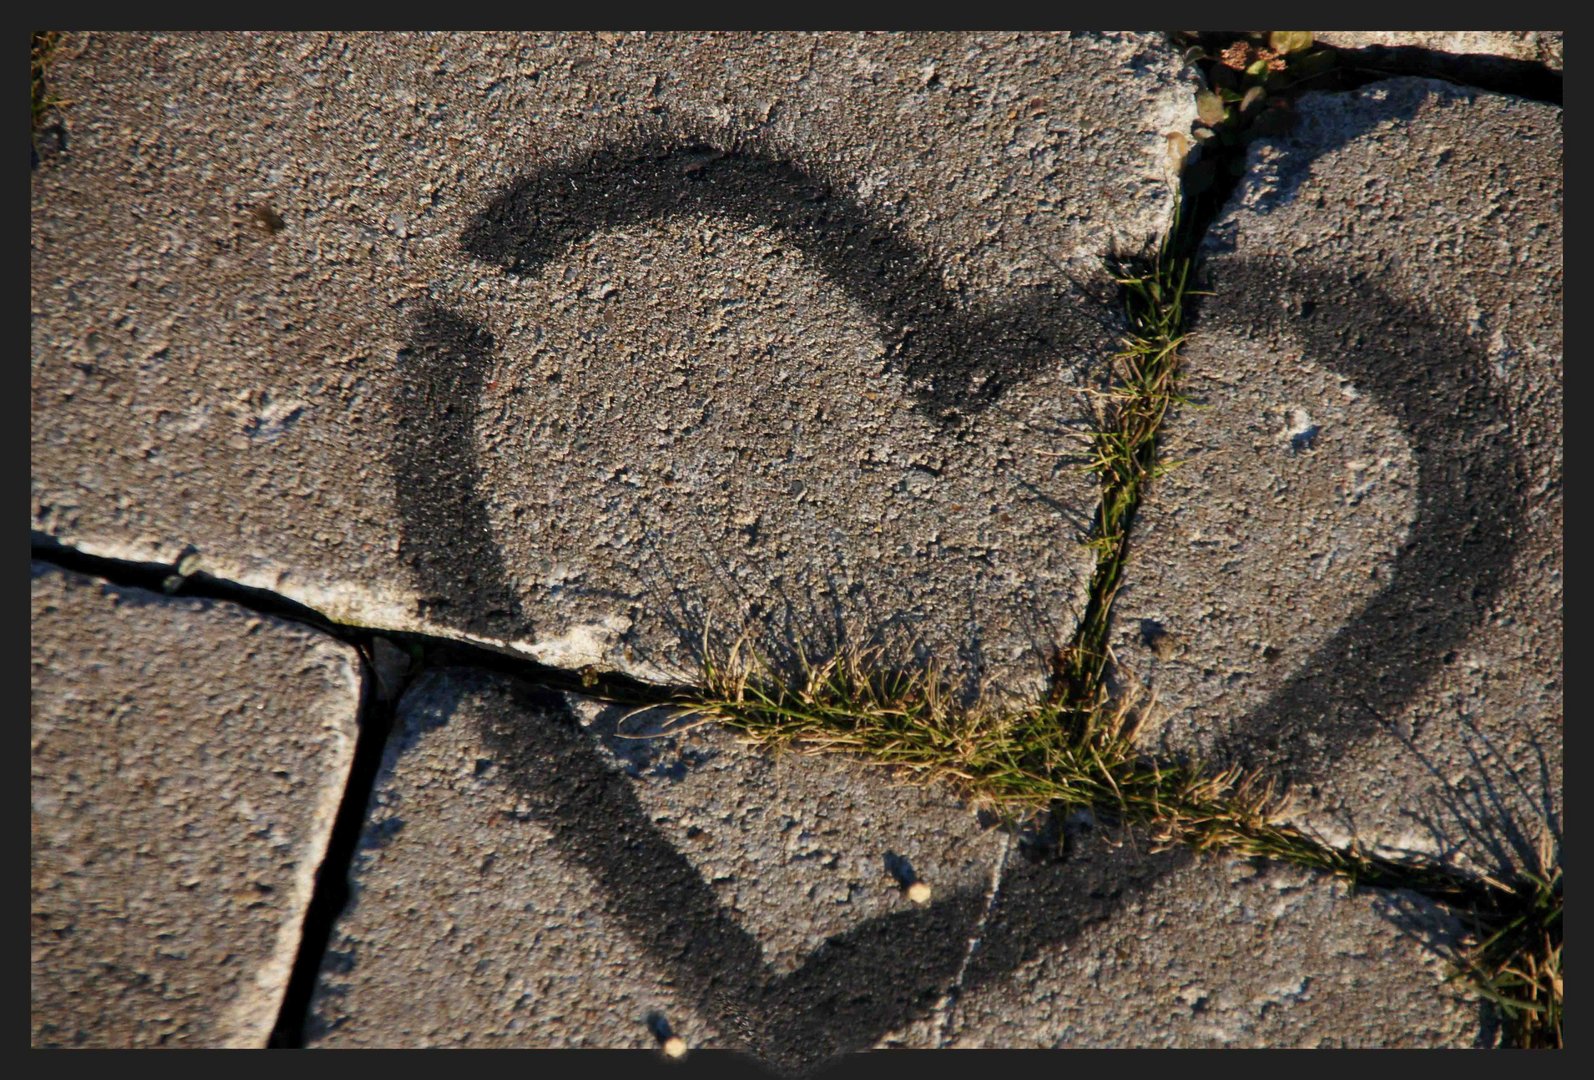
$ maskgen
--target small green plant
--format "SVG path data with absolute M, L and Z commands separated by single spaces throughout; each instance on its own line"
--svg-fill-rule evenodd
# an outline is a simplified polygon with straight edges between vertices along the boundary
M 1174 392 L 1192 261 L 1181 249 L 1183 237 L 1177 214 L 1175 223 L 1148 266 L 1136 273 L 1123 268 L 1115 279 L 1122 290 L 1125 318 L 1130 332 L 1113 358 L 1114 387 L 1099 406 L 1088 469 L 1096 475 L 1101 493 L 1090 543 L 1098 557 L 1087 608 L 1071 643 L 1060 651 L 1053 673 L 1053 686 L 1080 705 L 1099 701 L 1104 683 L 1110 611 L 1128 561 L 1127 536 L 1145 484 L 1163 471 L 1156 458 L 1156 439 L 1171 404 L 1185 400 Z
M 1478 925 L 1478 941 L 1461 956 L 1455 975 L 1500 1008 L 1508 1022 L 1505 1030 L 1510 1043 L 1521 1048 L 1562 1048 L 1564 981 L 1563 973 L 1562 874 L 1547 828 L 1541 835 L 1536 866 L 1496 892 L 1497 910 L 1474 918 Z
M 678 725 L 709 718 L 766 745 L 808 753 L 839 753 L 893 768 L 916 781 L 947 783 L 971 801 L 1013 819 L 1048 809 L 1089 810 L 1145 831 L 1158 846 L 1181 845 L 1303 865 L 1367 885 L 1420 888 L 1437 897 L 1460 899 L 1476 886 L 1443 870 L 1390 861 L 1355 848 L 1340 850 L 1281 820 L 1289 800 L 1258 774 L 1231 768 L 1206 771 L 1197 763 L 1168 766 L 1144 757 L 1135 738 L 1146 713 L 1126 694 L 1110 702 L 1097 693 L 1085 702 L 1063 698 L 998 705 L 982 700 L 968 706 L 935 668 L 905 671 L 882 664 L 880 653 L 861 649 L 803 665 L 794 678 L 781 676 L 741 642 L 705 664 L 700 688 L 680 695 Z
M 1185 51 L 1187 63 L 1205 62 L 1211 88 L 1197 93 L 1197 122 L 1192 135 L 1199 144 L 1214 141 L 1216 146 L 1227 148 L 1242 146 L 1255 138 L 1282 134 L 1294 123 L 1289 96 L 1333 69 L 1337 59 L 1331 49 L 1314 48 L 1310 31 L 1275 31 L 1248 34 L 1227 44 L 1214 55 L 1198 43 Z M 1185 183 L 1188 194 L 1199 194 L 1215 182 L 1218 165 L 1213 155 L 1194 161 L 1186 173 Z M 1244 168 L 1243 154 L 1228 155 L 1228 167 L 1236 177 Z
M 1185 402 L 1177 388 L 1196 238 L 1187 218 L 1179 217 L 1148 264 L 1118 274 L 1129 332 L 1114 362 L 1114 386 L 1100 401 L 1088 467 L 1098 478 L 1101 493 L 1091 541 L 1097 560 L 1086 611 L 1072 639 L 1053 656 L 1049 691 L 1039 701 L 967 704 L 934 665 L 903 671 L 877 651 L 852 651 L 801 665 L 795 676 L 785 677 L 741 643 L 705 663 L 699 686 L 676 698 L 686 717 L 713 719 L 761 743 L 808 753 L 842 753 L 924 782 L 943 782 L 1012 820 L 1044 811 L 1086 810 L 1142 831 L 1158 846 L 1177 845 L 1310 867 L 1362 886 L 1413 889 L 1470 917 L 1479 940 L 1457 967 L 1462 977 L 1505 1010 L 1515 1043 L 1559 1046 L 1561 1021 L 1560 872 L 1530 875 L 1515 887 L 1465 876 L 1443 865 L 1391 860 L 1353 846 L 1340 849 L 1285 821 L 1289 800 L 1261 775 L 1232 768 L 1206 769 L 1198 761 L 1167 766 L 1143 755 L 1135 737 L 1146 715 L 1127 692 L 1114 697 L 1107 688 L 1109 616 L 1128 561 L 1128 533 L 1146 486 L 1160 473 L 1157 439 L 1171 405 Z M 1294 56 L 1299 40 L 1281 40 L 1277 55 Z

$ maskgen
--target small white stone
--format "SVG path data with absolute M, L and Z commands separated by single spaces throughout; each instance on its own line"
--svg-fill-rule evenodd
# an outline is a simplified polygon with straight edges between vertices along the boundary
M 932 894 L 932 887 L 924 881 L 916 881 L 909 885 L 906 891 L 907 898 L 914 903 L 921 904 L 929 902 Z
M 681 1058 L 687 1053 L 687 1045 L 684 1039 L 678 1035 L 672 1035 L 664 1041 L 662 1048 L 665 1055 L 671 1058 Z

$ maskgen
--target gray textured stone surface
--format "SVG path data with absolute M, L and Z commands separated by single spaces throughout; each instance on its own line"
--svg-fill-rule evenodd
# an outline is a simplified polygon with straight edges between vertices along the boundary
M 1497 31 L 1408 30 L 1404 31 L 1314 31 L 1314 40 L 1340 48 L 1357 49 L 1375 46 L 1390 48 L 1420 48 L 1458 55 L 1485 56 L 1542 63 L 1558 71 L 1563 68 L 1563 33 L 1559 31 Z
M 1211 288 L 1188 348 L 1188 393 L 1204 407 L 1178 410 L 1166 427 L 1166 453 L 1185 462 L 1152 489 L 1136 524 L 1133 562 L 1116 608 L 1115 650 L 1129 677 L 1155 689 L 1163 716 L 1158 749 L 1242 756 L 1295 779 L 1302 817 L 1330 838 L 1453 857 L 1492 870 L 1522 864 L 1544 821 L 1560 834 L 1562 724 L 1562 148 L 1560 107 L 1403 78 L 1339 96 L 1309 95 L 1300 101 L 1301 125 L 1290 137 L 1252 149 L 1247 177 L 1209 236 Z
M 34 1046 L 264 1046 L 280 1008 L 316 870 L 323 856 L 352 755 L 361 682 L 354 652 L 322 635 L 227 605 L 121 588 L 35 563 L 32 576 L 32 1042 Z
M 1276 865 L 1261 868 L 1220 857 L 1193 858 L 1174 852 L 1149 857 L 1098 838 L 1082 840 L 1066 864 L 1030 865 L 1014 854 L 1003 877 L 1001 894 L 949 1025 L 946 1045 L 959 1048 L 1294 1047 L 1426 1048 L 1478 1046 L 1494 1037 L 1479 1005 L 1452 982 L 1444 956 L 1460 929 L 1451 918 L 1418 896 L 1374 889 L 1350 895 L 1344 884 L 1312 872 Z M 1071 924 L 1065 940 L 1050 944 L 1026 927 L 1048 919 Z
M 319 1046 L 418 1045 L 647 1047 L 655 1044 L 646 1020 L 656 1011 L 694 1047 L 736 1047 L 785 1065 L 809 1064 L 904 1034 L 918 1019 L 936 1031 L 1006 840 L 941 790 L 892 783 L 881 770 L 828 757 L 771 756 L 703 724 L 670 735 L 658 711 L 624 718 L 625 710 L 522 687 L 494 675 L 444 672 L 427 676 L 403 698 L 352 877 L 354 901 L 337 926 L 312 1013 L 311 1042 Z M 933 887 L 929 905 L 910 903 L 902 883 L 917 878 Z
M 749 631 L 777 654 L 881 637 L 1019 690 L 1083 606 L 1092 491 L 1074 441 L 1120 329 L 1104 259 L 1162 233 L 1172 206 L 1166 135 L 1190 129 L 1193 79 L 1157 35 L 94 35 L 69 36 L 51 88 L 74 103 L 32 178 L 32 526 L 92 554 L 169 561 L 271 590 L 360 624 L 512 643 L 547 663 L 679 676 L 704 637 Z M 1076 820 L 1065 860 L 1045 863 L 938 790 L 905 788 L 857 763 L 765 755 L 708 726 L 687 730 L 481 672 L 431 672 L 404 697 L 305 1034 L 312 1046 L 654 1046 L 662 1018 L 693 1047 L 738 1047 L 788 1071 L 871 1046 L 1466 1046 L 1493 1041 L 1480 1006 L 1440 980 L 1456 926 L 1410 893 L 1361 893 L 1300 871 L 1113 846 Z M 1298 820 L 1326 837 L 1497 872 L 1525 863 L 1541 823 L 1561 822 L 1561 109 L 1419 79 L 1303 98 L 1296 132 L 1253 148 L 1238 193 L 1207 239 L 1210 288 L 1186 351 L 1192 407 L 1172 414 L 1163 449 L 1182 466 L 1150 487 L 1115 616 L 1116 675 L 1158 695 L 1151 752 L 1246 761 L 1294 782 Z M 318 637 L 228 607 L 121 591 L 36 566 L 34 580 L 34 1043 L 260 1044 L 274 1019 L 348 759 L 359 686 L 350 654 Z M 1560 33 L 1391 38 L 1463 57 L 1443 70 L 1558 92 Z M 410 655 L 377 641 L 378 701 L 400 694 Z M 909 901 L 910 868 L 934 889 L 928 906 Z
M 92 33 L 70 37 L 52 73 L 53 91 L 70 100 L 67 150 L 48 148 L 32 182 L 33 525 L 98 555 L 167 560 L 194 544 L 200 568 L 374 627 L 447 629 L 520 644 L 550 663 L 614 665 L 645 673 L 686 665 L 702 628 L 751 622 L 775 646 L 886 632 L 934 648 L 969 669 L 1033 672 L 1036 646 L 1070 631 L 1091 562 L 1079 545 L 1095 497 L 1061 435 L 1089 412 L 1078 393 L 1118 336 L 1104 256 L 1142 247 L 1164 229 L 1173 205 L 1165 136 L 1193 118 L 1192 77 L 1157 35 L 135 35 Z M 637 147 L 611 164 L 612 187 L 582 194 L 587 155 L 616 143 Z M 515 192 L 513 182 L 574 161 L 574 176 Z M 628 178 L 640 167 L 677 212 L 667 212 Z M 726 158 L 690 149 L 694 140 L 738 150 Z

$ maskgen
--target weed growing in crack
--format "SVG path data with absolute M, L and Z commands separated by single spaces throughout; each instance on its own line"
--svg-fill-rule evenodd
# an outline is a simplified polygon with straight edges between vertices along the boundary
M 54 132 L 58 146 L 64 149 L 66 145 L 66 128 L 58 115 L 54 123 L 46 124 L 46 119 L 53 113 L 73 103 L 56 96 L 49 90 L 47 78 L 50 66 L 57 57 L 63 37 L 61 31 L 33 31 L 31 41 L 31 94 L 32 112 L 30 142 L 33 168 L 37 168 L 40 162 L 39 139 L 41 131 Z
M 1113 359 L 1115 386 L 1099 407 L 1088 469 L 1097 477 L 1101 492 L 1090 543 L 1097 557 L 1086 612 L 1071 644 L 1061 651 L 1052 684 L 1080 707 L 1097 708 L 1104 694 L 1110 612 L 1127 562 L 1127 537 L 1145 484 L 1161 472 L 1156 453 L 1157 436 L 1170 405 L 1184 400 L 1175 391 L 1192 260 L 1181 244 L 1183 233 L 1178 218 L 1148 266 L 1136 272 L 1123 267 L 1115 279 L 1122 290 L 1125 317 L 1130 331 Z
M 48 70 L 59 49 L 63 36 L 61 31 L 33 31 L 31 41 L 31 82 L 32 130 L 37 133 L 50 110 L 68 106 L 70 102 L 53 95 L 48 88 L 47 79 Z
M 1507 1033 L 1513 1045 L 1522 1048 L 1561 1048 L 1564 1000 L 1562 873 L 1548 828 L 1542 834 L 1534 870 L 1521 872 L 1515 881 L 1495 893 L 1492 909 L 1482 916 L 1472 915 L 1477 941 L 1459 959 L 1454 978 L 1464 981 L 1501 1009 L 1508 1021 Z
M 1562 874 L 1548 843 L 1534 869 L 1508 882 L 1479 881 L 1445 867 L 1387 860 L 1354 846 L 1342 850 L 1287 822 L 1288 799 L 1259 774 L 1187 764 L 1165 765 L 1142 755 L 1135 735 L 1148 714 L 1132 696 L 1108 689 L 1110 613 L 1128 563 L 1130 531 L 1147 486 L 1168 466 L 1158 458 L 1157 440 L 1171 405 L 1186 404 L 1177 387 L 1198 235 L 1243 167 L 1245 143 L 1288 121 L 1288 97 L 1332 68 L 1335 54 L 1286 33 L 1236 36 L 1192 50 L 1190 58 L 1205 63 L 1213 89 L 1202 92 L 1195 139 L 1203 149 L 1182 176 L 1185 206 L 1154 256 L 1141 266 L 1116 268 L 1129 333 L 1113 360 L 1114 386 L 1100 401 L 1088 464 L 1101 490 L 1090 542 L 1096 559 L 1086 610 L 1074 636 L 1054 657 L 1050 692 L 1035 702 L 972 703 L 933 666 L 904 671 L 884 663 L 880 653 L 861 649 L 803 665 L 786 678 L 740 644 L 705 662 L 699 686 L 669 696 L 685 716 L 712 719 L 763 743 L 807 753 L 839 752 L 896 769 L 921 782 L 943 782 L 1011 818 L 1053 810 L 1087 810 L 1148 833 L 1155 844 L 1293 863 L 1366 885 L 1416 890 L 1461 912 L 1472 926 L 1473 942 L 1457 960 L 1457 975 L 1504 1011 L 1511 1041 L 1524 1046 L 1561 1046 L 1563 1017 Z M 33 126 L 36 134 L 51 109 L 70 104 L 49 95 L 45 77 L 62 35 L 46 31 L 33 37 Z M 596 668 L 567 677 L 568 688 L 626 701 Z M 428 660 L 417 638 L 408 642 L 417 669 Z M 638 687 L 634 702 L 662 703 Z M 560 673 L 543 671 L 541 681 L 554 685 Z
M 1198 121 L 1191 135 L 1201 148 L 1182 174 L 1185 231 L 1176 250 L 1193 257 L 1199 235 L 1216 216 L 1244 170 L 1248 143 L 1284 132 L 1294 123 L 1292 100 L 1308 90 L 1344 91 L 1390 73 L 1357 66 L 1338 50 L 1314 43 L 1308 31 L 1175 33 L 1174 41 L 1187 47 L 1185 60 L 1200 67 L 1208 87 L 1197 95 Z M 1536 869 L 1509 882 L 1470 879 L 1442 866 L 1390 862 L 1348 853 L 1354 872 L 1345 875 L 1367 884 L 1418 890 L 1456 910 L 1472 928 L 1473 944 L 1455 959 L 1456 976 L 1502 1010 L 1508 1040 L 1517 1046 L 1561 1046 L 1562 976 L 1560 870 L 1547 843 L 1542 847 Z
M 1085 703 L 1066 692 L 1016 707 L 979 700 L 969 706 L 935 670 L 893 671 L 879 665 L 877 653 L 862 649 L 804 665 L 796 677 L 788 679 L 740 644 L 705 664 L 701 688 L 678 694 L 679 724 L 700 718 L 718 722 L 764 745 L 812 754 L 840 752 L 866 762 L 894 767 L 912 781 L 947 783 L 970 801 L 1013 819 L 1048 810 L 1089 810 L 1148 833 L 1155 844 L 1284 861 L 1332 873 L 1355 883 L 1422 889 L 1432 895 L 1462 898 L 1473 886 L 1443 871 L 1391 861 L 1354 848 L 1341 850 L 1282 820 L 1289 801 L 1259 774 L 1232 768 L 1208 771 L 1199 764 L 1163 765 L 1140 754 L 1136 735 L 1147 714 L 1129 694 L 1112 699 L 1093 690 Z
M 1294 123 L 1290 98 L 1310 88 L 1336 67 L 1335 51 L 1314 46 L 1310 31 L 1277 31 L 1245 34 L 1218 42 L 1213 35 L 1188 35 L 1191 44 L 1184 53 L 1187 64 L 1203 63 L 1210 88 L 1197 93 L 1198 122 L 1192 134 L 1202 151 L 1186 170 L 1183 180 L 1187 194 L 1200 195 L 1213 186 L 1222 168 L 1235 178 L 1244 171 L 1243 147 L 1254 139 L 1282 134 Z
M 1180 214 L 1149 263 L 1117 271 L 1129 333 L 1113 360 L 1114 386 L 1099 402 L 1088 467 L 1098 478 L 1101 493 L 1090 543 L 1097 559 L 1086 610 L 1072 640 L 1056 652 L 1046 698 L 1020 705 L 966 704 L 934 667 L 905 672 L 882 666 L 879 654 L 856 650 L 804 666 L 786 679 L 740 644 L 705 664 L 700 687 L 677 698 L 686 713 L 720 722 L 762 743 L 809 753 L 837 752 L 898 769 L 918 782 L 946 781 L 971 801 L 1013 818 L 1083 809 L 1147 832 L 1156 844 L 1297 864 L 1366 886 L 1415 890 L 1461 914 L 1473 929 L 1473 945 L 1455 959 L 1458 976 L 1503 1010 L 1511 1042 L 1528 1047 L 1561 1045 L 1562 975 L 1560 872 L 1546 848 L 1537 871 L 1507 883 L 1469 877 L 1441 864 L 1390 860 L 1353 845 L 1341 849 L 1284 820 L 1289 801 L 1261 776 L 1234 768 L 1207 770 L 1198 763 L 1165 766 L 1140 754 L 1135 735 L 1146 716 L 1130 695 L 1109 692 L 1111 610 L 1128 562 L 1130 529 L 1146 487 L 1169 466 L 1158 461 L 1157 438 L 1171 405 L 1187 403 L 1176 388 L 1197 244 L 1243 166 L 1246 142 L 1289 120 L 1287 96 L 1334 68 L 1333 52 L 1313 49 L 1309 34 L 1233 35 L 1217 58 L 1201 53 L 1216 90 L 1203 92 L 1198 138 L 1206 153 L 1186 165 Z
M 714 721 L 764 745 L 808 754 L 841 753 L 859 761 L 891 767 L 909 782 L 946 784 L 974 805 L 994 810 L 1011 823 L 1033 814 L 1087 810 L 1111 823 L 1139 829 L 1157 849 L 1184 845 L 1198 851 L 1287 863 L 1327 873 L 1355 885 L 1415 891 L 1457 913 L 1471 929 L 1472 945 L 1453 957 L 1455 975 L 1503 1011 L 1510 1043 L 1528 1047 L 1560 1047 L 1563 992 L 1561 872 L 1546 841 L 1536 869 L 1507 883 L 1465 875 L 1441 864 L 1391 860 L 1353 845 L 1341 849 L 1286 821 L 1290 800 L 1259 773 L 1189 764 L 1167 766 L 1140 754 L 1136 735 L 1147 714 L 1129 694 L 1112 699 L 1098 688 L 1066 691 L 1016 707 L 977 699 L 971 706 L 934 668 L 903 671 L 884 666 L 877 652 L 857 650 L 805 665 L 789 678 L 739 644 L 705 664 L 699 688 L 677 692 L 675 730 L 698 719 Z

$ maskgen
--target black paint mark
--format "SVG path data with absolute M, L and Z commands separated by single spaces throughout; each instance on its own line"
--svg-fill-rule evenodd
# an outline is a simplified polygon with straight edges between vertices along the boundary
M 1321 775 L 1423 685 L 1443 656 L 1483 622 L 1502 587 L 1524 514 L 1523 463 L 1504 431 L 1508 416 L 1481 349 L 1414 306 L 1333 269 L 1228 258 L 1214 277 L 1220 303 L 1194 327 L 1280 334 L 1303 346 L 1313 360 L 1350 377 L 1402 423 L 1418 459 L 1418 519 L 1388 585 L 1222 745 L 1226 755 L 1283 770 L 1297 780 Z M 932 1008 L 957 965 L 982 898 L 966 892 L 864 923 L 828 943 L 791 977 L 771 978 L 754 940 L 720 907 L 694 867 L 653 828 L 623 776 L 610 772 L 558 696 L 522 686 L 519 715 L 492 721 L 486 738 L 552 828 L 567 858 L 587 869 L 605 890 L 610 909 L 720 1029 L 772 1064 L 795 1071 L 866 1046 Z M 870 214 L 787 162 L 702 145 L 650 142 L 538 173 L 509 187 L 468 228 L 466 249 L 515 273 L 535 273 L 577 240 L 604 228 L 687 213 L 723 213 L 776 228 L 802 246 L 844 290 L 874 314 L 913 383 L 920 407 L 939 421 L 987 405 L 1036 361 L 1098 334 L 1073 293 L 1042 288 L 998 311 L 969 315 L 943 289 L 931 263 Z M 405 555 L 440 619 L 462 629 L 504 633 L 522 621 L 481 501 L 472 433 L 491 338 L 455 314 L 431 308 L 416 323 L 414 347 L 406 353 L 396 456 Z M 966 989 L 992 983 L 1048 946 L 1064 941 L 1191 858 L 1187 853 L 1134 854 L 1015 867 L 965 977 Z M 1312 318 L 1289 318 L 1276 299 L 1289 294 Z

